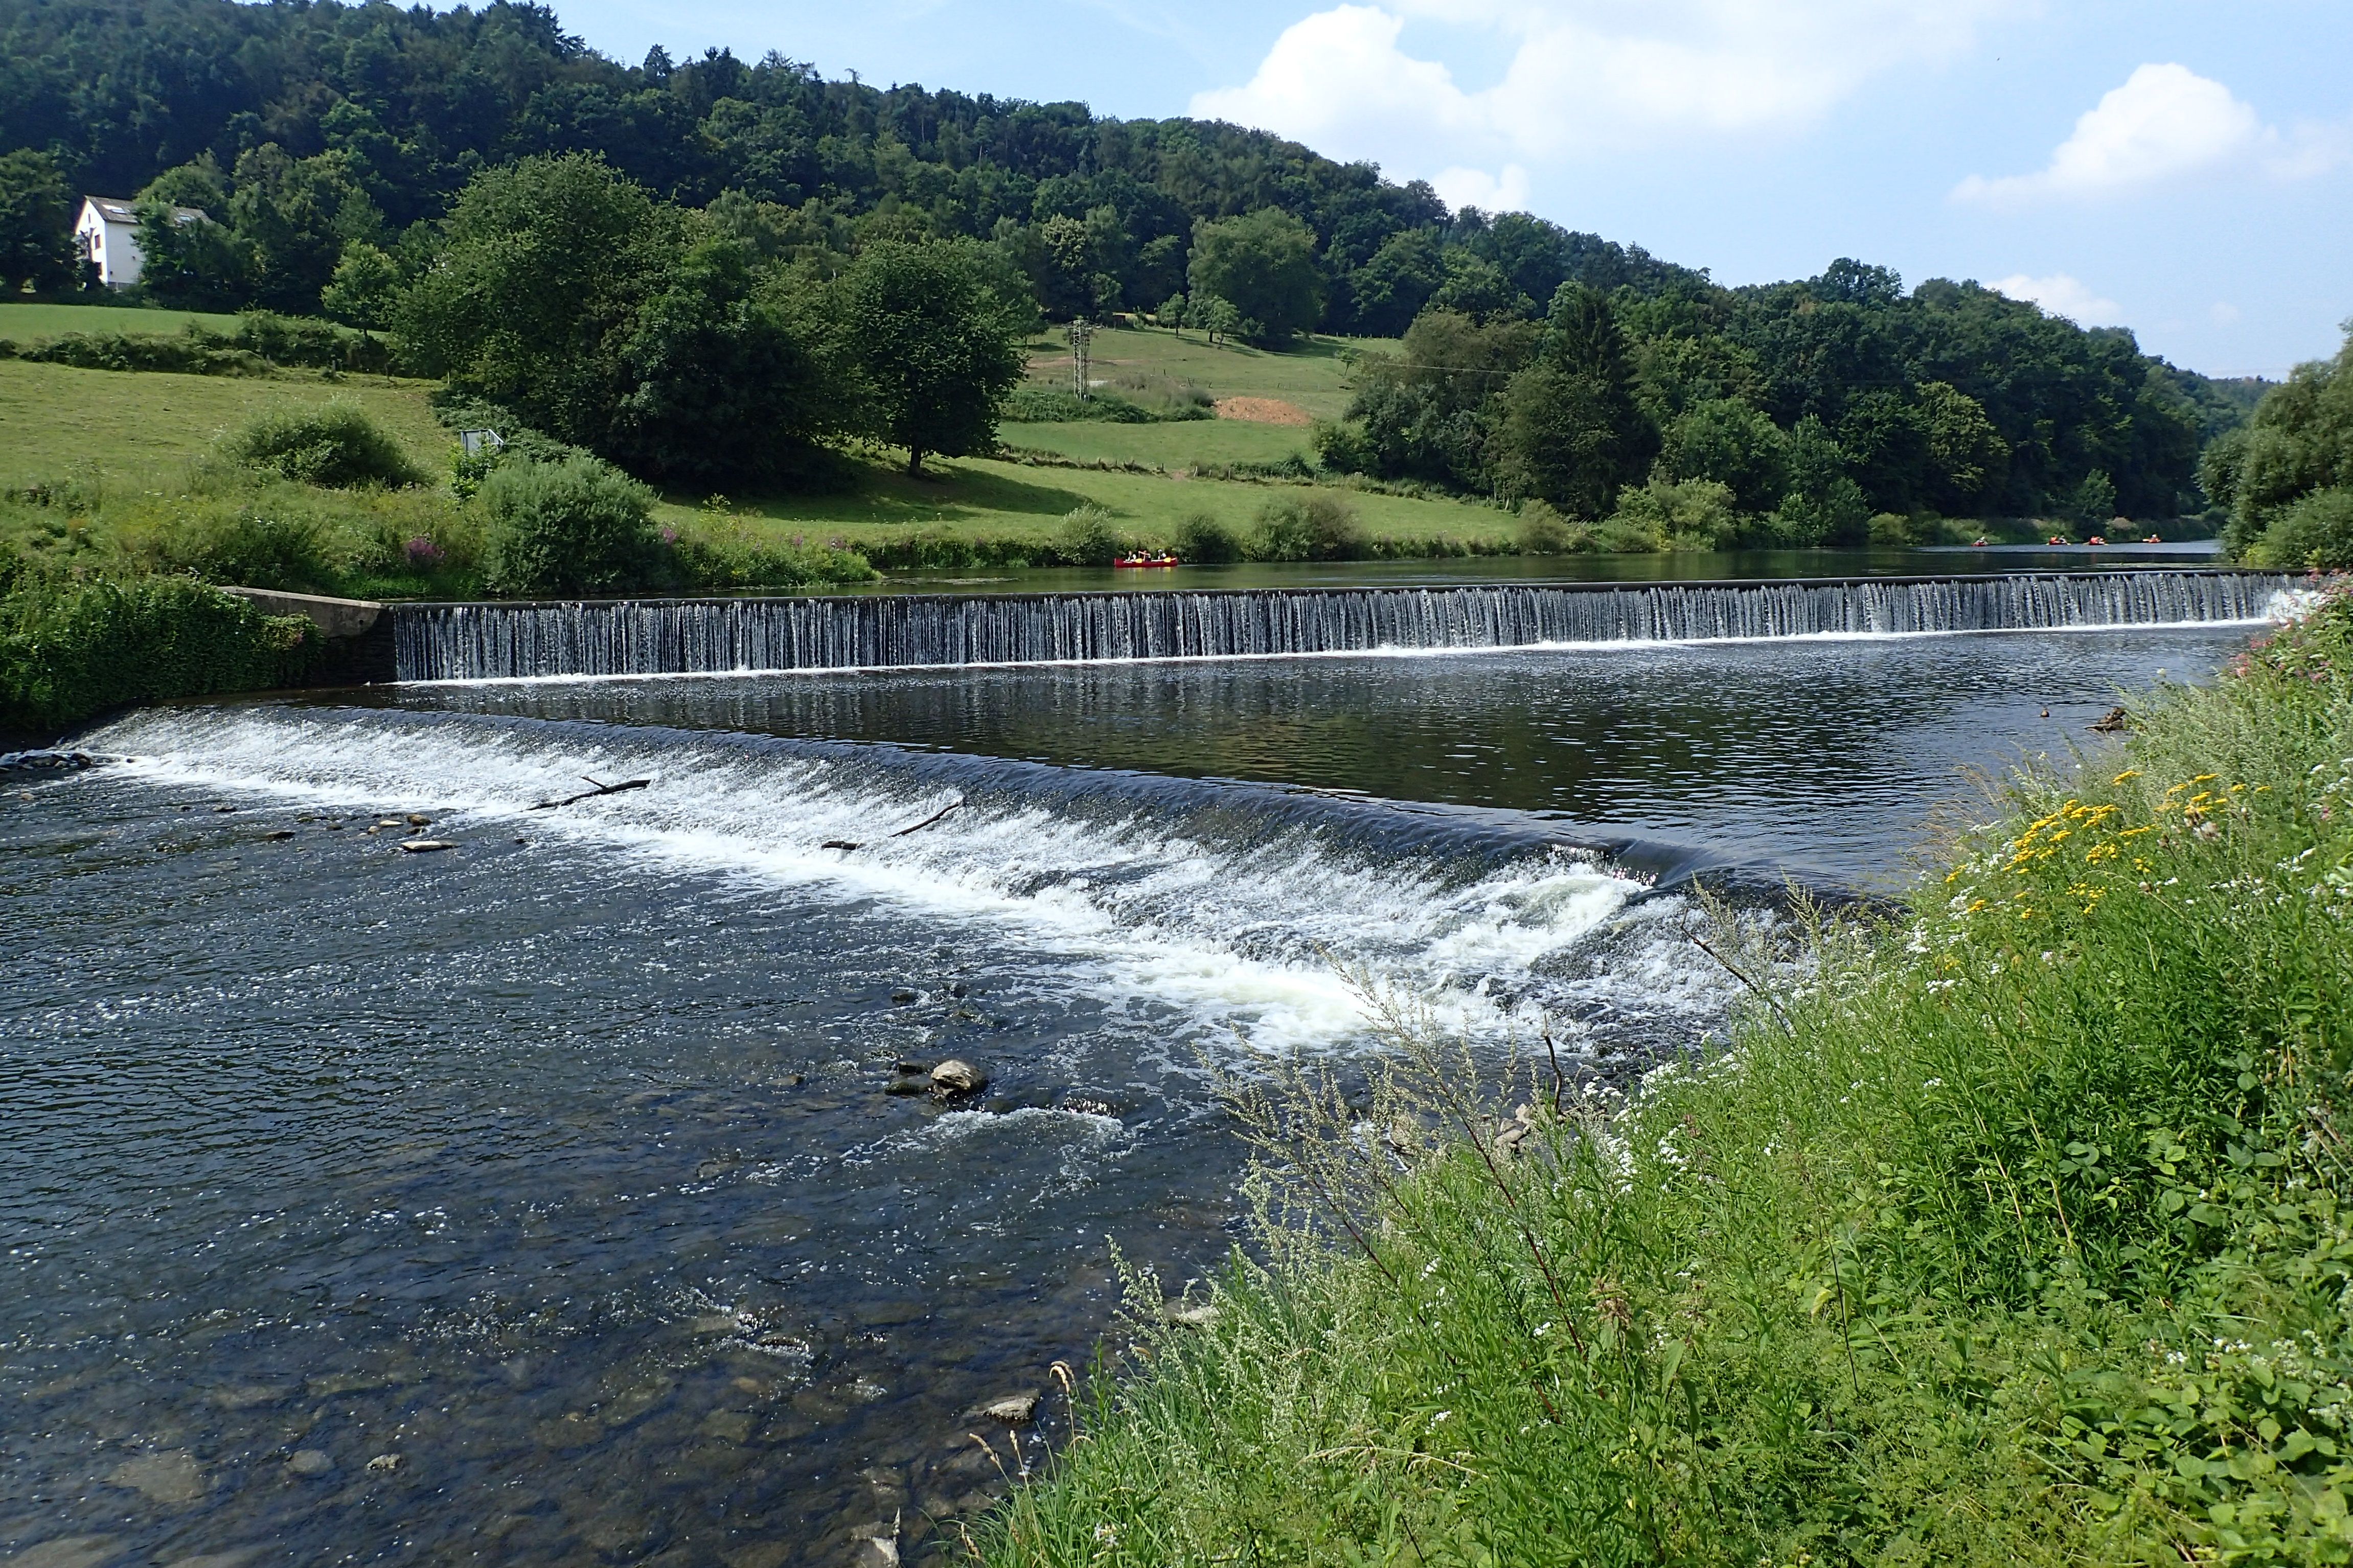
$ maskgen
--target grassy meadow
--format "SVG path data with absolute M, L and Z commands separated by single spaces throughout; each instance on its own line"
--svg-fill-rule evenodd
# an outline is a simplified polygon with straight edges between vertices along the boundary
M 358 403 L 388 429 L 428 472 L 445 469 L 452 437 L 436 420 L 424 397 L 429 384 L 352 376 L 330 382 L 315 373 L 286 372 L 266 378 L 103 371 L 18 361 L 0 361 L 0 427 L 8 433 L 0 448 L 0 489 L 17 489 L 78 479 L 140 489 L 166 489 L 185 482 L 189 465 L 207 455 L 221 436 L 276 408 L 342 399 Z M 97 310 L 91 307 L 7 306 L 0 310 Z
M 339 492 L 226 473 L 216 455 L 223 437 L 269 413 L 343 400 L 365 408 L 427 475 L 447 476 L 452 438 L 427 404 L 427 382 L 295 371 L 258 377 L 127 373 L 0 360 L 0 537 L 35 550 L 127 550 L 139 560 L 167 564 L 181 559 L 167 544 L 175 516 L 198 531 L 223 511 L 262 510 L 306 518 L 328 533 L 377 541 L 339 552 L 379 565 L 329 573 L 320 586 L 379 595 L 466 592 L 464 576 L 385 569 L 381 534 L 450 540 L 460 561 L 467 524 L 447 484 L 396 493 Z M 934 459 L 917 479 L 887 450 L 851 452 L 835 486 L 817 492 L 723 498 L 672 493 L 657 509 L 663 525 L 685 531 L 723 521 L 730 538 L 752 546 L 839 541 L 885 565 L 1050 564 L 1072 510 L 1099 508 L 1116 534 L 1136 544 L 1169 544 L 1187 520 L 1204 516 L 1245 533 L 1271 498 L 1296 493 L 1296 486 L 1210 476 L 1225 465 L 1268 465 L 1310 455 L 1307 426 L 1216 418 L 1147 424 L 1006 424 L 1001 436 L 1024 459 Z M 1206 344 L 1197 336 L 1139 329 L 1098 334 L 1102 378 L 1187 380 L 1217 395 L 1268 398 L 1304 409 L 1336 410 L 1347 396 L 1338 340 L 1318 339 L 1293 356 Z M 1514 520 L 1491 506 L 1365 491 L 1347 498 L 1384 554 L 1493 552 L 1512 548 Z M 1043 339 L 1034 346 L 1036 374 L 1051 375 L 1058 348 Z M 14 306 L 1 310 L 96 316 L 104 308 Z M 71 492 L 71 510 L 23 499 Z M 154 320 L 169 312 L 115 310 L 111 315 Z
M 239 319 L 234 315 L 155 308 L 28 302 L 0 303 L 0 339 L 27 345 L 72 333 L 174 333 L 191 322 L 223 333 L 234 331 Z

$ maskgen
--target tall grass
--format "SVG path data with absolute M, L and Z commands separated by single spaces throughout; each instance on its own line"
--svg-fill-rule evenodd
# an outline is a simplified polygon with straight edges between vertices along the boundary
M 0 593 L 0 729 L 28 733 L 51 733 L 111 709 L 132 703 L 266 688 L 299 681 L 310 669 L 321 646 L 307 620 L 266 616 L 247 601 L 186 578 L 152 576 L 123 581 L 56 578 L 18 572 Z
M 1020 1489 L 976 1542 L 995 1563 L 2323 1563 L 2353 1560 L 2353 1225 L 2340 1119 L 2353 1044 L 2353 605 L 2342 589 L 2209 689 L 2166 689 L 2137 703 L 2124 753 L 2011 782 L 2008 819 L 1954 846 L 1948 874 L 1882 924 L 1809 916 L 1768 929 L 1720 910 L 1694 926 L 1694 952 L 1738 975 L 1750 997 L 1717 1049 L 1658 1069 L 1628 1100 L 1523 1069 L 1498 1076 L 1438 1045 L 1409 1008 L 1385 1008 L 1391 1062 L 1366 1094 L 1301 1075 L 1235 1100 L 1259 1149 L 1256 1237 L 1202 1300 L 1172 1312 L 1150 1277 L 1131 1278 L 1127 1352 L 1097 1379 L 1077 1437 L 1044 1482 Z

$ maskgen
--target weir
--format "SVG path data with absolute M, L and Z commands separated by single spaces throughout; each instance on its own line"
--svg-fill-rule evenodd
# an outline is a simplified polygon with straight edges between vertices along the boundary
M 1112 592 L 992 595 L 887 595 L 445 604 L 389 606 L 396 679 L 417 681 L 713 673 L 1314 655 L 1393 649 L 1494 649 L 1546 646 L 2259 622 L 2294 582 L 2284 575 L 2215 571 L 2156 571 L 1747 582 Z

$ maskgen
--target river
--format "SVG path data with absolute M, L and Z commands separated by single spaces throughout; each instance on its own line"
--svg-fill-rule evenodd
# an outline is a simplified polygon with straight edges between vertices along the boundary
M 2126 689 L 2210 675 L 2250 628 L 2205 626 L 1121 663 L 433 684 L 153 709 L 81 738 L 106 763 L 69 777 L 10 777 L 0 834 L 10 870 L 0 949 L 0 1217 L 8 1243 L 0 1301 L 0 1544 L 55 1568 L 151 1561 L 836 1563 L 878 1530 L 917 1560 L 1068 1430 L 1051 1363 L 1084 1364 L 1117 1300 L 1116 1256 L 1179 1289 L 1238 1242 L 1237 1151 L 1208 1081 L 1265 1053 L 1314 1052 L 1350 1068 L 1369 1047 L 1351 976 L 1419 997 L 1493 1053 L 1548 1026 L 1580 1074 L 1626 1079 L 1720 1022 L 1725 984 L 1677 933 L 1694 877 L 1762 900 L 1784 885 L 1898 889 L 1936 831 L 1985 816 L 1971 773 L 2108 744 L 2086 727 Z M 891 1093 L 900 1065 L 955 1056 L 993 1080 L 963 1100 Z M 1045 1394 L 1034 1425 L 990 1420 L 987 1403 Z M 648 787 L 538 812 L 589 778 Z

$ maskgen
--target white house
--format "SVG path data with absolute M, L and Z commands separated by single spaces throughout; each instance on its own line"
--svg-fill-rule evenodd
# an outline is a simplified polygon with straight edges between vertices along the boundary
M 138 282 L 143 260 L 136 237 L 139 217 L 132 201 L 87 195 L 74 231 L 77 247 L 87 259 L 97 266 L 102 282 L 110 288 L 127 288 Z M 180 224 L 210 221 L 200 208 L 174 207 L 174 216 Z

